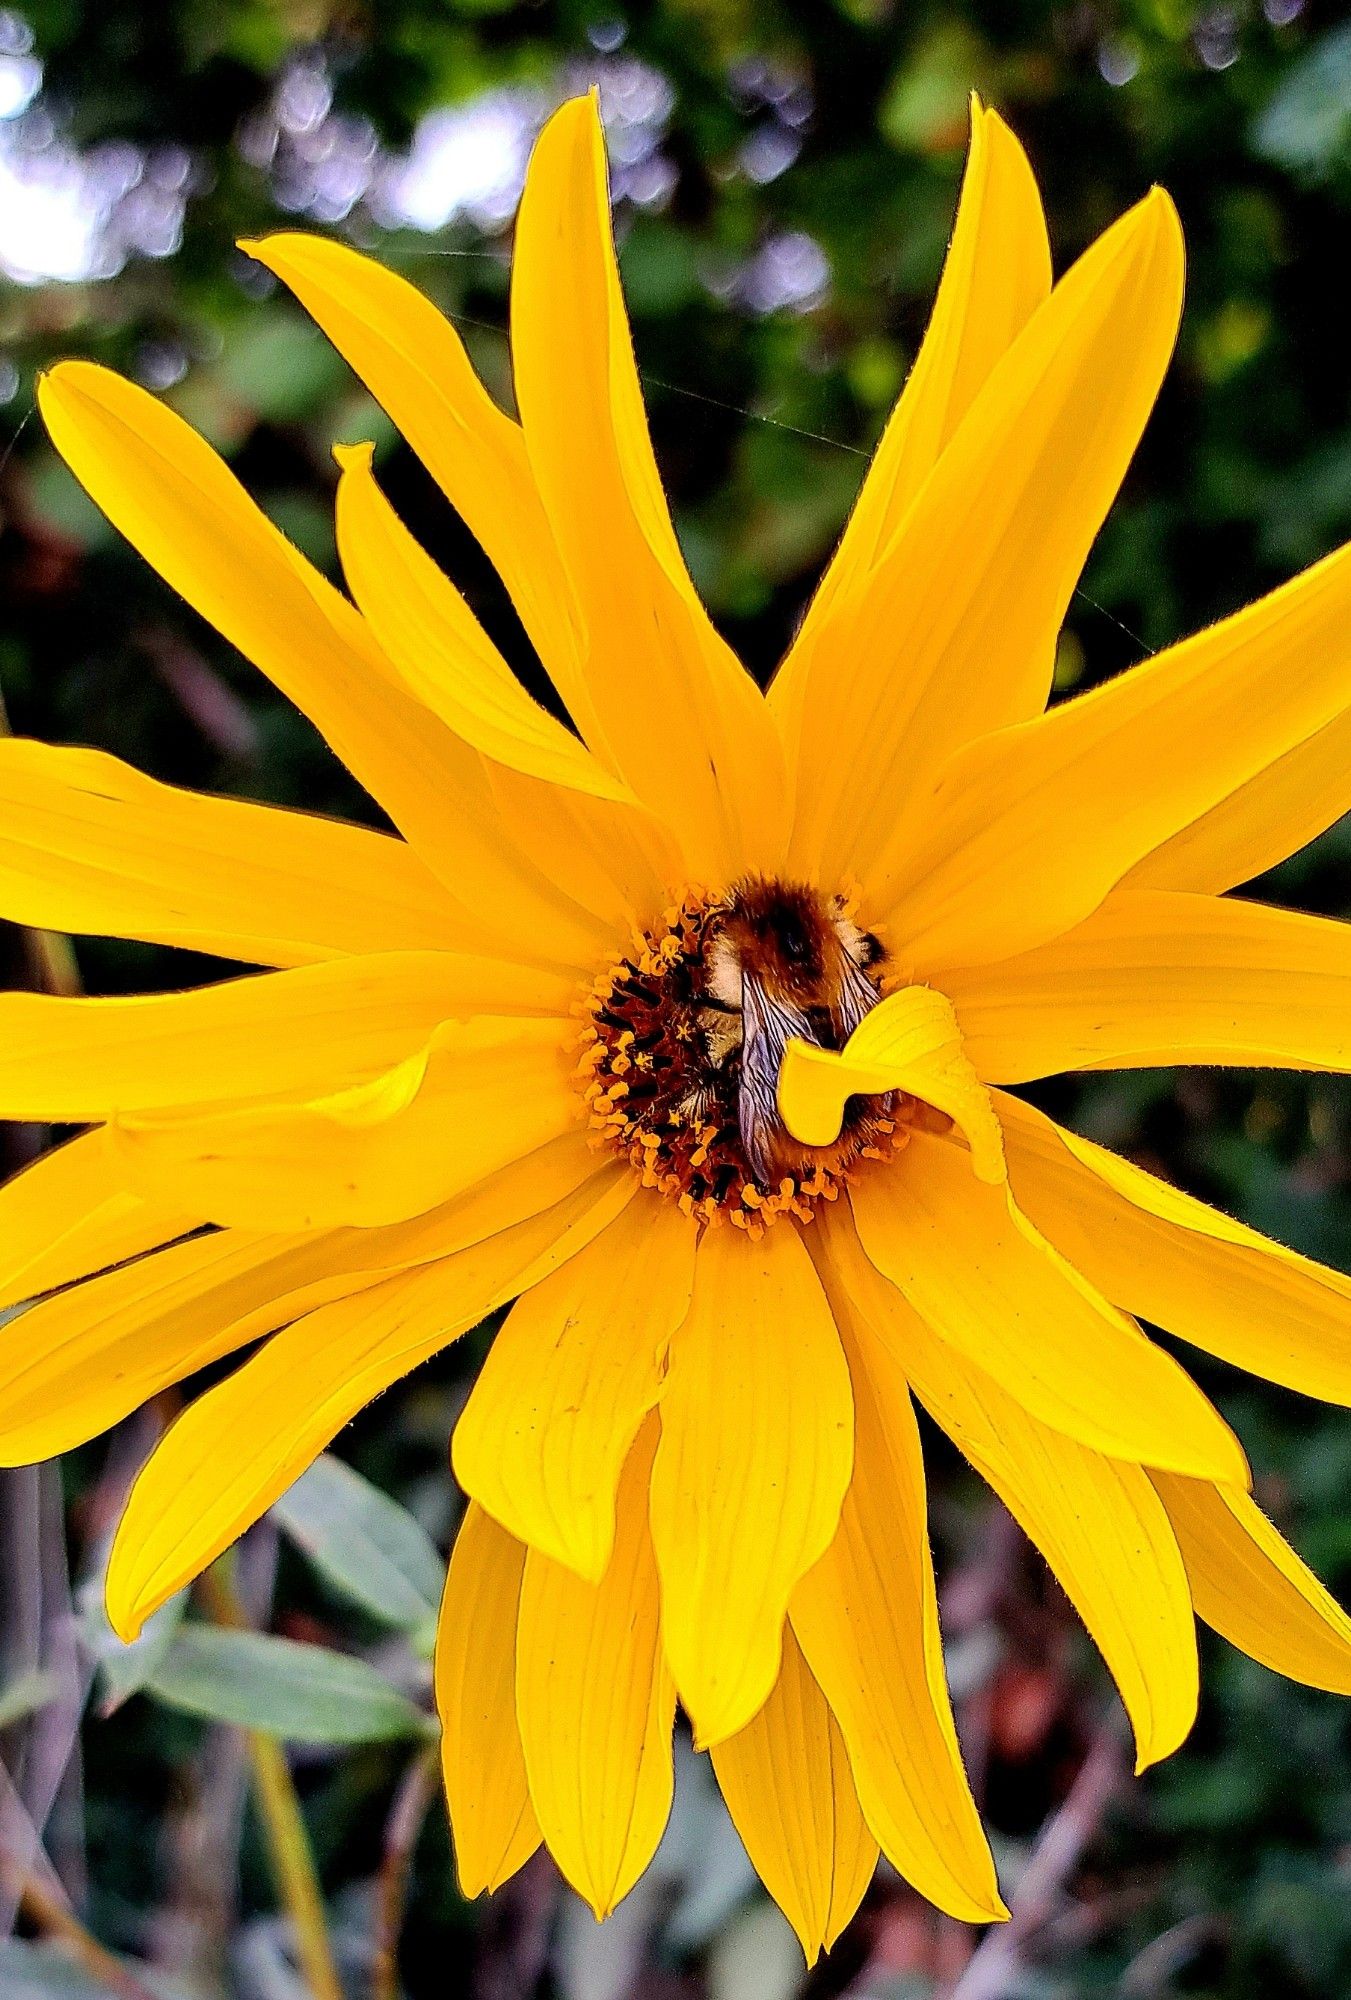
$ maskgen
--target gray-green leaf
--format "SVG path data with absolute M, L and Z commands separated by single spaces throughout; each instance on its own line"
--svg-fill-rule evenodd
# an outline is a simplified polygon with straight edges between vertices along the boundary
M 337 1591 L 392 1628 L 415 1633 L 435 1621 L 444 1572 L 443 1562 L 422 1527 L 403 1507 L 339 1459 L 325 1453 L 273 1507 L 274 1517 Z
M 294 1742 L 341 1744 L 411 1736 L 429 1727 L 422 1713 L 361 1659 L 275 1637 L 187 1623 L 147 1682 L 147 1690 L 169 1705 L 204 1718 L 250 1728 Z

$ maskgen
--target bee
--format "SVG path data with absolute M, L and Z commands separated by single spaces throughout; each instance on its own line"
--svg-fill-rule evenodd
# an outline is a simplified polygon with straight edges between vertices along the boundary
M 857 1137 L 847 1118 L 841 1141 L 832 1149 L 812 1149 L 793 1139 L 783 1124 L 776 1101 L 779 1073 L 788 1040 L 794 1035 L 823 1048 L 839 1049 L 880 997 L 874 974 L 885 956 L 878 939 L 851 922 L 840 897 L 828 901 L 806 885 L 750 878 L 734 886 L 725 905 L 713 916 L 704 945 L 701 1025 L 711 1068 L 724 1074 L 736 1067 L 737 1116 L 744 1157 L 758 1181 L 769 1187 L 819 1161 L 835 1165 Z

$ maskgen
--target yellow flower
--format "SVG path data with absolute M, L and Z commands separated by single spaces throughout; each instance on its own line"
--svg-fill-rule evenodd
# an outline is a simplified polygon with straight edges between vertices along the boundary
M 829 571 L 766 699 L 715 633 L 686 574 L 651 452 L 613 254 L 600 129 L 589 100 L 565 105 L 539 140 L 520 212 L 511 304 L 518 424 L 487 399 L 447 321 L 403 281 L 339 243 L 286 233 L 250 247 L 305 305 L 402 430 L 493 561 L 578 733 L 535 704 L 378 490 L 367 446 L 343 450 L 336 525 L 350 603 L 272 529 L 210 449 L 152 397 L 84 362 L 56 367 L 40 394 L 54 443 L 96 501 L 162 575 L 309 715 L 403 837 L 170 789 L 89 750 L 0 745 L 0 909 L 21 923 L 163 941 L 273 969 L 187 993 L 100 1000 L 2 996 L 0 1110 L 92 1128 L 14 1180 L 2 1198 L 3 1300 L 50 1296 L 5 1328 L 0 1378 L 4 1456 L 22 1462 L 75 1446 L 176 1380 L 262 1341 L 172 1426 L 135 1484 L 110 1561 L 108 1610 L 125 1638 L 256 1519 L 371 1396 L 513 1299 L 453 1441 L 470 1507 L 451 1562 L 436 1666 L 447 1784 L 464 1889 L 500 1884 L 541 1842 L 601 1914 L 644 1870 L 667 1818 L 678 1698 L 757 1866 L 812 1955 L 849 1920 L 881 1850 L 920 1891 L 962 1919 L 1001 1914 L 993 1868 L 959 1756 L 944 1680 L 913 1394 L 960 1446 L 1047 1555 L 1121 1687 L 1143 1767 L 1179 1744 L 1196 1709 L 1195 1614 L 1276 1670 L 1351 1691 L 1351 1625 L 1251 1501 L 1243 1451 L 1218 1414 L 1132 1314 L 1236 1365 L 1333 1402 L 1351 1401 L 1351 1285 L 1052 1123 L 1008 1088 L 1059 1071 L 1183 1062 L 1351 1069 L 1351 941 L 1344 927 L 1223 895 L 1326 827 L 1346 804 L 1351 558 L 1345 551 L 1233 618 L 1044 715 L 1056 636 L 1078 572 L 1132 454 L 1174 343 L 1183 283 L 1178 221 L 1157 190 L 1107 232 L 1052 290 L 1044 223 L 1028 164 L 1000 119 L 977 106 L 961 207 L 930 330 Z

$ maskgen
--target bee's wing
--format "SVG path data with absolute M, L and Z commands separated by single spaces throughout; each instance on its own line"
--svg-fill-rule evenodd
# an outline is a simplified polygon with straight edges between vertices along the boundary
M 819 1039 L 804 1012 L 772 998 L 754 975 L 743 970 L 742 983 L 743 1040 L 738 1104 L 740 1134 L 745 1155 L 757 1179 L 770 1184 L 774 1177 L 773 1139 L 783 1128 L 777 1100 L 778 1078 L 788 1039 L 794 1035 L 815 1043 Z
M 880 996 L 877 989 L 852 957 L 844 953 L 845 968 L 837 1001 L 833 1010 L 840 1028 L 842 1042 L 848 1039 L 864 1018 L 878 1003 Z

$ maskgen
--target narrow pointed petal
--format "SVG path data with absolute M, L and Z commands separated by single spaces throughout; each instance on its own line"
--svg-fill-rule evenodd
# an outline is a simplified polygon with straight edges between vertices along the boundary
M 1149 1478 L 1138 1466 L 1104 1457 L 1034 1418 L 984 1373 L 940 1342 L 896 1290 L 869 1267 L 846 1216 L 831 1215 L 828 1227 L 828 1253 L 854 1309 L 856 1330 L 869 1366 L 893 1382 L 887 1409 L 898 1399 L 906 1376 L 927 1410 L 981 1473 L 1049 1563 L 1100 1650 L 1124 1701 L 1135 1734 L 1138 1770 L 1168 1755 L 1184 1739 L 1196 1717 L 1198 1666 L 1191 1598 L 1178 1546 Z M 916 1885 L 933 1897 L 926 1881 Z
M 1239 1649 L 1286 1677 L 1340 1694 L 1351 1694 L 1351 1620 L 1249 1496 L 1230 1487 L 1156 1473 L 1153 1480 L 1169 1513 L 1185 1561 L 1197 1615 Z
M 635 1201 L 603 1236 L 519 1300 L 495 1338 L 453 1435 L 453 1464 L 458 1482 L 509 1530 L 540 1553 L 596 1582 L 611 1558 L 620 1474 L 643 1419 L 659 1400 L 670 1339 L 687 1315 L 694 1279 L 696 1227 L 673 1203 Z
M 676 1693 L 661 1650 L 659 1595 L 646 1504 L 657 1425 L 651 1420 L 633 1447 L 619 1490 L 617 1531 L 609 1564 L 600 1580 L 591 1583 L 532 1548 L 527 1555 L 521 1597 L 516 1663 L 516 1702 L 533 1806 L 549 1848 L 561 1871 L 601 1920 L 621 1901 L 650 1861 L 669 1816 L 673 1788 L 672 1741 Z
M 1268 765 L 1215 806 L 1149 853 L 1122 878 L 1124 887 L 1220 893 L 1255 879 L 1330 828 L 1351 806 L 1351 710 L 1344 713 Z
M 568 581 L 534 482 L 520 426 L 498 408 L 476 375 L 458 333 L 434 303 L 409 282 L 348 245 L 305 233 L 281 232 L 240 246 L 286 285 L 365 384 L 469 527 L 503 580 L 535 648 L 583 734 L 596 745 L 582 665 L 583 650 Z
M 550 120 L 535 147 L 518 216 L 512 290 L 513 354 L 517 391 L 532 469 L 573 586 L 587 643 L 587 676 L 600 736 L 586 732 L 592 746 L 677 834 L 693 875 L 721 881 L 779 859 L 786 801 L 782 756 L 765 701 L 707 618 L 691 583 L 671 525 L 650 444 L 614 255 L 602 136 L 595 104 L 588 98 L 568 102 Z M 636 700 L 632 673 L 636 648 L 642 659 L 643 695 Z
M 119 1115 L 110 1133 L 129 1185 L 153 1200 L 177 1189 L 196 1211 L 224 1227 L 298 1229 L 388 1224 L 411 1218 L 468 1190 L 474 1183 L 580 1125 L 582 1108 L 573 1082 L 567 1023 L 486 1016 L 440 1025 L 420 1050 L 369 1081 L 309 1099 L 197 1112 L 147 1111 Z
M 577 1195 L 598 1174 L 611 1183 L 628 1179 L 625 1168 L 599 1161 L 568 1139 L 509 1166 L 454 1203 L 412 1223 L 392 1227 L 293 1234 L 234 1231 L 195 1237 L 102 1275 L 36 1305 L 9 1322 L 0 1345 L 0 1462 L 19 1465 L 54 1456 L 102 1433 L 170 1385 L 318 1307 L 393 1274 L 455 1253 Z
M 337 499 L 337 537 L 349 586 L 385 652 L 416 695 L 486 759 L 489 788 L 518 846 L 543 874 L 566 884 L 573 899 L 624 933 L 664 905 L 681 877 L 677 851 L 656 821 L 570 731 L 528 696 L 454 587 L 405 529 L 371 477 L 369 445 L 337 449 L 343 472 Z
M 197 1399 L 170 1428 L 137 1478 L 117 1531 L 107 1572 L 107 1609 L 115 1631 L 129 1644 L 151 1613 L 205 1568 L 282 1494 L 361 1408 L 394 1382 L 590 1241 L 633 1195 L 631 1176 L 598 1177 L 555 1207 L 443 1259 L 320 1307 L 289 1324 L 224 1381 Z
M 330 1089 L 341 1080 L 369 1077 L 414 1053 L 447 1017 L 520 1013 L 520 1030 L 540 1040 L 544 1016 L 565 1011 L 572 988 L 563 977 L 506 962 L 441 953 L 393 953 L 342 959 L 226 981 L 181 993 L 102 998 L 71 998 L 13 992 L 0 994 L 0 1115 L 9 1118 L 78 1123 L 105 1118 L 124 1108 L 153 1109 Z
M 877 565 L 832 615 L 831 659 L 849 661 L 849 670 L 813 675 L 803 712 L 802 741 L 811 748 L 800 769 L 792 863 L 824 883 L 856 878 L 879 884 L 903 867 L 916 841 L 916 814 L 946 760 L 963 744 L 1041 708 L 1058 630 L 1088 552 L 1134 451 L 1172 350 L 1182 299 L 1182 244 L 1177 217 L 1158 189 L 1097 241 L 1058 285 L 996 365 Z
M 885 1174 L 861 1175 L 850 1196 L 860 1236 L 869 1257 L 944 1342 L 988 1373 L 1036 1418 L 1109 1455 L 1246 1484 L 1248 1475 L 1241 1448 L 1229 1428 L 1181 1368 L 1087 1282 L 1019 1212 L 1006 1191 L 976 1182 L 964 1152 L 949 1141 L 917 1130 Z
M 962 1033 L 948 997 L 926 987 L 906 987 L 882 1000 L 853 1032 L 842 1051 L 827 1050 L 795 1038 L 788 1041 L 778 1084 L 779 1106 L 788 1130 L 806 1145 L 829 1146 L 838 1138 L 849 1096 L 902 1092 L 942 1111 L 952 1119 L 971 1148 L 972 1168 L 979 1179 L 995 1185 L 1005 1179 L 1000 1125 L 990 1097 L 963 1048 Z
M 529 945 L 519 954 L 588 968 L 606 944 L 605 931 L 519 857 L 494 802 L 480 758 L 422 706 L 398 679 L 355 608 L 300 556 L 248 497 L 221 459 L 192 429 L 152 396 L 93 363 L 64 362 L 41 379 L 38 399 L 54 445 L 98 506 L 165 580 L 308 715 L 349 770 L 370 790 L 456 901 L 475 913 L 485 935 L 493 925 Z
M 662 1433 L 652 1480 L 652 1527 L 662 1585 L 664 1645 L 700 1747 L 720 1741 L 744 1726 L 768 1697 L 778 1673 L 784 1620 L 793 1588 L 833 1538 L 852 1464 L 853 1416 L 848 1372 L 829 1308 L 800 1236 L 788 1227 L 771 1228 L 757 1244 L 726 1226 L 706 1234 L 699 1248 L 691 1313 L 675 1337 L 661 1407 Z
M 992 369 L 1050 291 L 1051 267 L 1045 220 L 1033 173 L 1017 140 L 999 116 L 973 100 L 970 147 L 954 229 L 929 325 L 905 387 L 880 441 L 836 551 L 769 692 L 770 707 L 796 757 L 805 689 L 813 670 L 827 671 L 835 607 L 866 581 Z M 1037 712 L 1045 701 L 1045 685 L 1038 699 L 1028 690 L 1029 712 Z M 1048 687 L 1050 659 L 1044 663 Z
M 141 1200 L 124 1186 L 102 1132 L 91 1132 L 47 1152 L 0 1188 L 0 1311 L 153 1250 L 197 1226 L 197 1218 Z
M 885 1348 L 870 1336 L 864 1310 L 872 1291 L 884 1283 L 864 1258 L 846 1213 L 831 1212 L 814 1230 L 813 1245 L 849 1360 L 856 1416 L 855 1466 L 836 1538 L 793 1593 L 791 1623 L 843 1733 L 864 1815 L 891 1864 L 923 1895 L 960 1921 L 983 1922 L 1005 1915 L 988 1846 L 963 1765 L 950 1708 L 928 1531 L 924 1469 L 908 1384 Z
M 441 1765 L 451 1821 L 457 1878 L 466 1899 L 500 1888 L 536 1850 L 542 1838 L 530 1800 L 514 1698 L 517 1620 L 526 1550 L 470 1500 L 454 1542 L 440 1611 L 434 1666 L 436 1705 L 441 1724 Z
M 1030 949 L 1082 922 L 1142 859 L 1240 792 L 1273 763 L 1335 722 L 1345 711 L 1351 643 L 1351 550 L 1348 546 L 1227 620 L 1038 719 L 996 732 L 958 752 L 907 823 L 912 843 L 877 911 L 904 936 L 913 964 L 935 978 L 955 967 L 988 963 Z
M 1014 1196 L 1035 1224 L 1100 1291 L 1134 1313 L 1234 1365 L 1311 1396 L 1351 1406 L 1351 1279 L 1282 1246 L 1105 1149 L 1066 1130 L 1021 1101 L 999 1097 Z
M 604 768 L 580 740 L 529 696 L 455 587 L 404 526 L 376 484 L 372 471 L 373 447 L 368 444 L 337 448 L 341 472 L 336 505 L 338 546 L 348 587 L 384 651 L 421 700 L 459 735 L 488 756 L 526 774 L 614 801 L 632 799 L 627 787 Z
M 713 1748 L 712 1759 L 723 1798 L 759 1877 L 794 1927 L 809 1967 L 831 1946 L 855 1913 L 874 1873 L 879 1850 L 861 1811 L 842 1734 L 790 1628 L 785 1631 L 781 1672 L 766 1703 L 744 1729 Z
M 307 814 L 199 794 L 158 783 L 104 752 L 0 738 L 0 914 L 17 923 L 75 933 L 136 938 L 266 965 L 294 966 L 354 953 L 463 947 L 474 936 L 464 916 L 409 846 L 386 835 Z
M 1311 1068 L 1344 1073 L 1351 1068 L 1351 925 L 1234 899 L 1160 891 L 1119 890 L 1073 930 L 1015 958 L 953 974 L 947 982 L 970 1057 L 983 1077 L 1011 1084 L 1062 1071 L 1197 1064 L 1230 1066 Z

